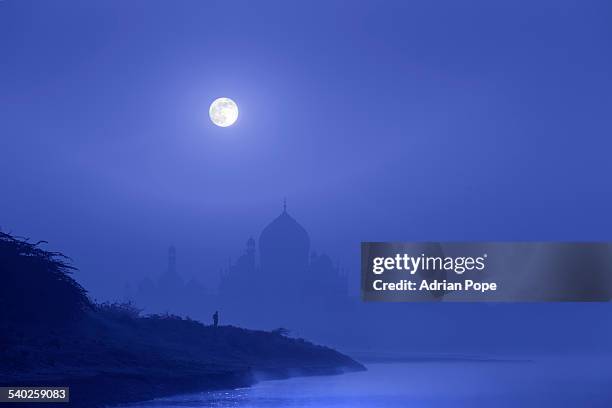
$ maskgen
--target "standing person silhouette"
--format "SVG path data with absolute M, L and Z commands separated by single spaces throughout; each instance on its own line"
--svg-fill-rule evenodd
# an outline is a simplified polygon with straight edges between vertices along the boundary
M 218 311 L 215 311 L 215 312 L 212 317 L 213 317 L 213 324 L 215 328 L 218 327 L 219 317 Z

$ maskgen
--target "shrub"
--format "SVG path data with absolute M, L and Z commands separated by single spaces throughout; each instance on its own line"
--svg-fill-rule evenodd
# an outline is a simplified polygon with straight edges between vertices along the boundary
M 281 336 L 288 336 L 290 332 L 291 331 L 285 328 L 281 327 L 271 331 L 273 332 L 271 333 Z
M 130 301 L 128 302 L 105 302 L 97 304 L 95 306 L 96 311 L 112 319 L 124 320 L 135 319 L 139 317 L 142 311 L 143 310 L 138 308 Z
M 76 269 L 69 264 L 69 258 L 60 253 L 45 251 L 38 246 L 45 241 L 33 244 L 0 231 L 0 327 L 3 323 L 24 326 L 32 324 L 53 324 L 64 323 L 77 317 L 87 308 L 92 307 L 84 289 L 69 275 Z

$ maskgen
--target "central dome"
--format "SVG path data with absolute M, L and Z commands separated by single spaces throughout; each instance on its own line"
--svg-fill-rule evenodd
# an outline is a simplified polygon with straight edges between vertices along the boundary
M 308 259 L 310 247 L 310 239 L 308 234 L 304 228 L 292 217 L 284 209 L 282 213 L 268 225 L 264 229 L 259 238 L 260 261 L 263 271 L 267 273 L 280 272 L 290 269 L 305 269 L 308 264 Z

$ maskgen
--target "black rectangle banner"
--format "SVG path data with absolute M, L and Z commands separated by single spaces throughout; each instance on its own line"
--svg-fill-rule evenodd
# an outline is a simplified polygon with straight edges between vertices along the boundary
M 0 402 L 5 403 L 19 403 L 19 402 L 31 404 L 32 403 L 47 403 L 51 402 L 64 403 L 68 403 L 70 400 L 68 387 L 48 387 L 44 386 L 34 387 L 25 387 L 18 386 L 14 387 L 0 387 Z
M 362 242 L 361 247 L 362 298 L 366 301 L 503 301 L 507 302 L 608 301 L 612 298 L 612 243 L 598 242 L 419 242 L 408 243 L 387 242 Z

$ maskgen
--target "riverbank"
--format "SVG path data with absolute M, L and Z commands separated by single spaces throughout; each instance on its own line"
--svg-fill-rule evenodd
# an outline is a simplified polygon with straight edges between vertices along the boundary
M 268 332 L 229 326 L 208 326 L 189 318 L 166 314 L 141 316 L 139 309 L 128 303 L 121 304 L 95 303 L 88 298 L 85 290 L 69 275 L 74 269 L 61 254 L 44 251 L 35 245 L 0 232 L 0 271 L 3 284 L 0 290 L 0 386 L 57 386 L 70 387 L 70 404 L 55 404 L 61 406 L 92 408 L 183 393 L 248 386 L 261 379 L 306 375 L 332 374 L 366 369 L 360 364 L 333 349 L 317 345 L 302 339 L 288 337 L 283 329 Z M 52 405 L 37 403 L 40 407 Z
M 39 333 L 13 332 L 20 340 L 15 339 L 0 352 L 0 386 L 69 386 L 72 407 L 99 407 L 116 404 L 148 400 L 178 394 L 221 389 L 230 389 L 249 386 L 261 380 L 289 378 L 295 376 L 330 375 L 365 369 L 362 365 L 335 350 L 271 332 L 248 330 L 230 326 L 210 327 L 195 321 L 169 316 L 141 317 L 134 319 L 109 319 L 96 313 L 72 328 L 60 330 L 54 329 L 43 335 Z
M 264 373 L 254 373 L 249 370 L 239 370 L 224 372 L 189 374 L 178 374 L 174 376 L 158 376 L 150 374 L 106 373 L 99 373 L 95 375 L 72 378 L 48 378 L 35 377 L 31 379 L 11 382 L 10 386 L 31 386 L 35 384 L 42 386 L 70 387 L 70 404 L 60 403 L 56 404 L 46 403 L 36 404 L 41 407 L 112 407 L 117 405 L 148 401 L 159 398 L 168 397 L 176 395 L 219 390 L 230 390 L 252 386 L 264 380 L 282 380 L 295 377 L 318 376 L 341 374 L 347 371 L 334 368 L 324 369 L 311 369 L 301 370 L 296 368 L 289 371 L 281 369 Z

